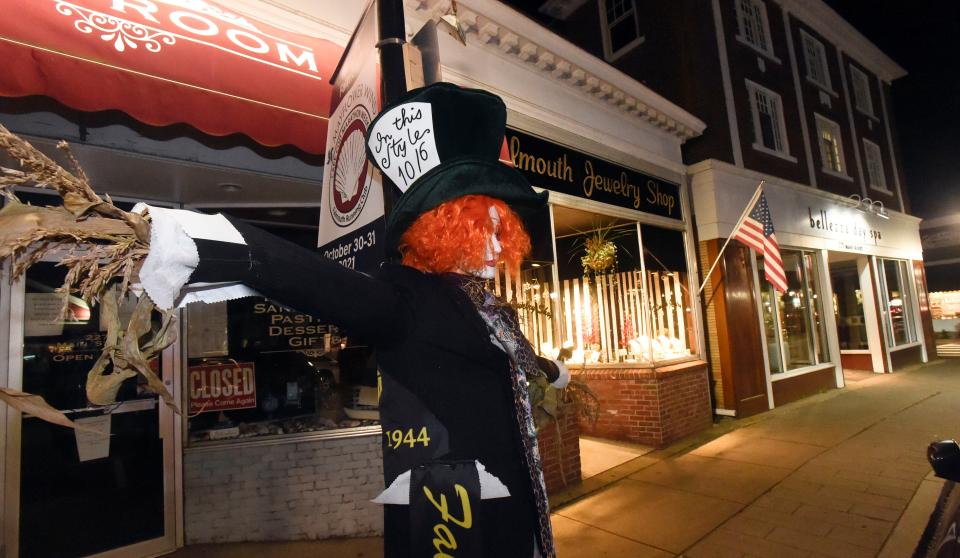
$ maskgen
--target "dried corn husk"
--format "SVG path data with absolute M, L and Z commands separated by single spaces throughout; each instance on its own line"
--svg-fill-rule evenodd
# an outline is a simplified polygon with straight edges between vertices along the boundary
M 166 404 L 179 413 L 173 397 L 149 366 L 149 361 L 176 339 L 173 314 L 164 312 L 159 330 L 152 332 L 151 318 L 154 306 L 147 296 L 142 296 L 129 322 L 125 326 L 119 320 L 118 301 L 126 297 L 127 291 L 149 249 L 149 218 L 119 209 L 108 196 L 98 197 L 65 141 L 58 144 L 73 168 L 73 172 L 66 170 L 24 140 L 0 125 L 0 148 L 19 162 L 21 170 L 0 167 L 0 192 L 9 202 L 0 212 L 0 261 L 12 261 L 11 281 L 21 277 L 31 265 L 47 257 L 55 257 L 69 270 L 60 292 L 77 294 L 92 306 L 98 302 L 108 327 L 107 341 L 100 356 L 88 374 L 86 386 L 88 400 L 97 405 L 113 404 L 121 383 L 139 374 L 144 377 L 148 389 L 160 395 Z M 13 391 L 0 398 L 16 408 L 57 424 L 76 427 L 67 417 L 44 402 L 39 396 Z M 20 203 L 10 189 L 23 184 L 54 189 L 63 199 L 63 207 L 36 207 Z
M 60 411 L 50 406 L 42 397 L 13 389 L 0 387 L 0 399 L 12 407 L 22 412 L 51 423 L 90 432 L 101 433 L 97 430 L 84 427 L 76 424 Z

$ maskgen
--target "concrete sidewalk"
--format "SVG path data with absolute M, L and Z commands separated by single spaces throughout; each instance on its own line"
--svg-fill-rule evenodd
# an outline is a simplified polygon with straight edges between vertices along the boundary
M 841 558 L 910 556 L 937 497 L 939 481 L 929 479 L 924 448 L 932 439 L 960 436 L 960 361 L 940 361 L 896 374 L 852 376 L 845 389 L 821 394 L 756 417 L 724 423 L 705 435 L 637 458 L 585 482 L 583 486 L 558 496 L 553 519 L 559 556 L 622 557 L 806 557 L 825 556 Z M 172 555 L 177 558 L 208 557 L 284 556 L 373 557 L 382 555 L 382 540 L 376 538 L 302 543 L 191 546 Z

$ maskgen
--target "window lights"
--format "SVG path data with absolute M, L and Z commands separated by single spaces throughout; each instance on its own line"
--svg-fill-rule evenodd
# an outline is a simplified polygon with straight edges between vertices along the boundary
M 520 326 L 537 352 L 549 358 L 556 358 L 563 346 L 573 351 L 568 361 L 575 364 L 652 363 L 692 357 L 696 347 L 696 329 L 690 293 L 683 231 L 638 223 L 634 221 L 561 206 L 553 206 L 555 228 L 556 272 L 549 265 L 524 263 L 519 274 L 508 273 L 501 269 L 493 284 L 494 291 L 517 309 Z
M 828 92 L 832 92 L 830 77 L 825 49 L 822 43 L 801 29 L 804 58 L 806 65 L 806 74 L 808 79 L 815 84 Z
M 819 115 L 815 115 L 816 119 L 822 166 L 824 172 L 846 176 L 846 170 L 844 159 L 840 129 L 838 124 Z
M 739 33 L 738 38 L 762 53 L 772 56 L 773 52 L 770 40 L 769 24 L 767 17 L 766 7 L 762 0 L 737 0 L 736 4 Z
M 863 143 L 870 188 L 876 190 L 884 192 L 889 192 L 886 182 L 881 151 L 878 145 L 867 139 L 863 139 Z
M 599 5 L 601 13 L 605 59 L 610 62 L 644 41 L 644 37 L 640 35 L 638 15 L 635 0 L 601 0 Z
M 778 94 L 752 82 L 746 81 L 753 118 L 755 137 L 754 146 L 762 151 L 767 151 L 782 155 L 789 155 L 789 149 L 785 129 L 781 98 Z
M 858 111 L 868 116 L 874 117 L 873 105 L 868 76 L 856 67 L 851 65 L 851 72 L 855 106 Z

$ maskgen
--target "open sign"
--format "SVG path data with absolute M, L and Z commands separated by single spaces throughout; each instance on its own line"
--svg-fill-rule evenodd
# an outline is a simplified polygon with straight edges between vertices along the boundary
M 255 367 L 253 363 L 225 363 L 189 367 L 188 377 L 189 399 L 189 414 L 195 414 L 201 412 L 251 408 L 256 407 Z

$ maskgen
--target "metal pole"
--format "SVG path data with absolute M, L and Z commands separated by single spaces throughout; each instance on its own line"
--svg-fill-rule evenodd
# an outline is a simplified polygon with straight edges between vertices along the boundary
M 403 46 L 406 42 L 403 0 L 377 0 L 378 40 L 376 45 L 379 51 L 381 78 L 381 97 L 383 106 L 387 106 L 407 92 Z M 386 175 L 382 174 L 384 201 L 384 215 L 388 218 L 396 201 L 401 194 L 400 190 Z

